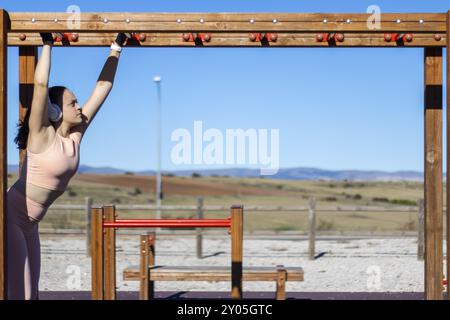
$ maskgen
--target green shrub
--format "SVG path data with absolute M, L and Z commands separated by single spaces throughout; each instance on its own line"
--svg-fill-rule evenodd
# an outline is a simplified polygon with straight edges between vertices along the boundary
M 275 233 L 276 232 L 289 231 L 293 231 L 297 230 L 295 226 L 290 225 L 287 225 L 283 226 L 279 226 L 274 228 Z
M 347 215 L 347 217 L 359 219 L 368 219 L 370 218 L 366 215 L 364 215 L 356 213 L 352 213 L 352 214 Z
M 387 202 L 385 203 L 389 202 L 389 199 L 384 197 L 375 197 L 371 199 L 373 200 L 371 201 L 378 202 Z
M 129 195 L 136 196 L 140 194 L 142 194 L 142 192 L 140 188 L 139 187 L 135 187 L 133 191 L 133 192 L 128 193 Z
M 393 199 L 389 202 L 393 204 L 404 205 L 411 206 L 415 206 L 417 205 L 416 201 L 414 201 L 406 199 Z
M 69 197 L 73 197 L 77 196 L 77 193 L 70 187 L 68 187 L 67 190 L 66 190 Z
M 360 183 L 350 182 L 346 181 L 343 186 L 345 188 L 359 188 L 366 187 L 366 184 L 364 183 Z

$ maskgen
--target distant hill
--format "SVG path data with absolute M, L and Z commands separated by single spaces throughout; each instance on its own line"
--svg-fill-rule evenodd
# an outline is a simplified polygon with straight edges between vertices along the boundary
M 392 172 L 380 171 L 348 170 L 326 170 L 317 168 L 301 167 L 297 168 L 290 168 L 280 169 L 276 175 L 270 176 L 262 176 L 266 179 L 306 180 L 346 180 L 383 181 L 396 181 L 400 180 L 423 181 L 423 173 L 415 171 L 398 171 Z M 203 176 L 219 176 L 242 177 L 253 177 L 260 178 L 260 169 L 231 168 L 233 169 L 186 170 L 172 171 L 163 171 L 163 174 L 172 174 L 178 176 L 191 176 L 194 172 Z M 109 167 L 93 167 L 85 165 L 80 165 L 78 172 L 80 174 L 123 174 L 128 173 L 131 171 Z M 138 171 L 132 173 L 135 175 L 155 175 L 155 171 Z M 18 172 L 18 165 L 8 165 L 8 172 Z
M 80 165 L 78 171 L 78 173 L 102 174 L 123 174 L 128 171 L 125 170 L 109 167 L 93 167 L 84 165 Z M 17 173 L 18 171 L 18 165 L 8 165 L 8 172 L 12 172 Z
M 268 176 L 262 176 L 266 179 L 302 180 L 343 180 L 386 181 L 408 180 L 415 181 L 419 181 L 423 180 L 423 173 L 414 171 L 398 171 L 394 172 L 376 171 L 350 170 L 327 170 L 316 168 L 299 167 L 297 168 L 290 168 L 280 169 L 276 175 Z M 194 173 L 197 173 L 203 176 L 221 176 L 244 177 L 261 177 L 259 169 L 238 169 L 204 170 L 191 170 L 175 171 L 171 173 L 180 176 L 190 176 Z

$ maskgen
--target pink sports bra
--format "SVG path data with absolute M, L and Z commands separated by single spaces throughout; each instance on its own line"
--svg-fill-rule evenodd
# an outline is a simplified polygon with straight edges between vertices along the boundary
M 52 190 L 65 191 L 70 179 L 77 171 L 79 164 L 79 155 L 80 141 L 77 134 L 71 133 L 67 139 L 56 133 L 54 141 L 48 149 L 40 153 L 33 153 L 27 150 L 20 175 L 20 180 L 30 183 L 37 186 Z

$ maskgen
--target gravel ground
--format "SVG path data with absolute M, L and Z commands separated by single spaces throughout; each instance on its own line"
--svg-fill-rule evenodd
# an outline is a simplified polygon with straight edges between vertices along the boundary
M 287 291 L 298 292 L 324 292 L 328 291 L 347 292 L 423 292 L 423 261 L 417 261 L 417 241 L 414 237 L 396 238 L 350 239 L 316 240 L 317 259 L 309 262 L 307 254 L 308 241 L 299 239 L 253 239 L 249 237 L 244 242 L 244 266 L 275 266 L 279 264 L 303 267 L 305 274 L 305 282 L 287 282 Z M 91 261 L 85 255 L 85 241 L 82 236 L 54 235 L 42 235 L 41 240 L 42 260 L 40 286 L 40 291 L 59 291 L 90 290 Z M 157 239 L 156 248 L 156 263 L 167 265 L 230 265 L 230 243 L 228 237 L 214 236 L 205 236 L 203 246 L 204 258 L 197 259 L 195 251 L 195 237 L 184 237 L 162 236 Z M 117 236 L 117 288 L 121 291 L 138 291 L 138 282 L 122 281 L 122 272 L 125 267 L 139 264 L 139 236 Z M 155 291 L 229 291 L 231 285 L 227 282 L 208 282 L 156 282 Z M 275 284 L 270 282 L 244 282 L 244 291 L 274 291 Z

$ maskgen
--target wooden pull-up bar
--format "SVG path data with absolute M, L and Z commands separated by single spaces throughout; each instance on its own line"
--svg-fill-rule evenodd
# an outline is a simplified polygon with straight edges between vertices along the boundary
M 142 40 L 137 39 L 127 45 L 132 46 L 170 46 L 187 47 L 191 46 L 224 47 L 281 47 L 285 46 L 292 47 L 418 47 L 436 46 L 441 47 L 446 46 L 446 13 L 380 14 L 379 27 L 372 23 L 373 17 L 368 14 L 348 14 L 256 13 L 82 13 L 78 14 L 64 13 L 10 13 L 11 24 L 8 36 L 8 46 L 42 45 L 38 32 L 75 32 L 77 40 L 56 43 L 57 46 L 109 46 L 117 32 L 139 32 Z M 328 34 L 340 33 L 341 37 L 340 41 L 321 41 L 317 39 L 328 39 Z M 196 41 L 188 41 L 192 33 L 200 34 Z M 265 39 L 258 34 L 271 33 L 271 37 Z M 407 41 L 402 40 L 405 34 L 410 35 Z M 401 39 L 401 41 L 392 41 L 387 39 Z
M 247 33 L 239 32 L 228 33 L 224 32 L 209 32 L 205 33 L 199 32 L 164 32 L 151 33 L 143 32 L 138 34 L 142 40 L 134 39 L 128 42 L 126 47 L 275 47 L 388 47 L 392 48 L 399 47 L 408 47 L 412 48 L 423 47 L 446 47 L 446 33 L 411 33 L 412 41 L 404 41 L 386 40 L 401 36 L 403 33 L 341 33 L 343 37 L 342 41 L 324 41 L 319 39 L 326 39 L 330 33 L 308 33 L 304 32 L 300 33 L 294 32 L 270 33 L 276 40 L 269 38 L 258 39 L 259 33 L 251 32 Z M 76 41 L 67 40 L 55 42 L 54 46 L 94 47 L 109 47 L 111 42 L 115 40 L 117 33 L 75 33 Z M 8 33 L 8 46 L 41 46 L 42 42 L 40 35 L 36 33 Z M 197 33 L 197 40 L 192 40 Z M 206 36 L 210 39 L 205 40 Z

